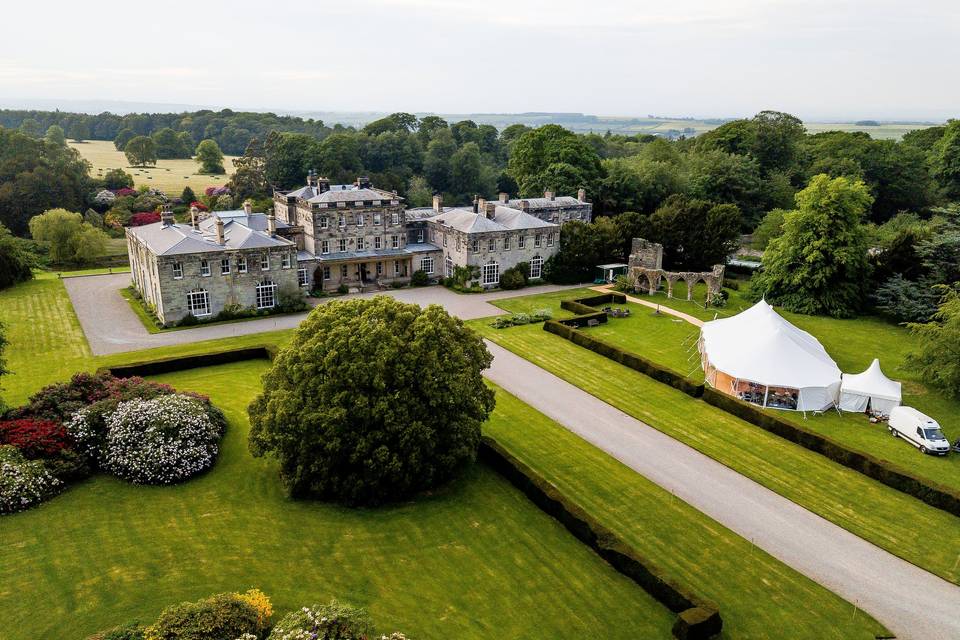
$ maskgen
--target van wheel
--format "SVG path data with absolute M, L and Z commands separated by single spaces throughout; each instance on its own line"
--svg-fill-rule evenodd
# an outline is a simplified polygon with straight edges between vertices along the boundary
M 925 446 L 921 445 L 919 448 L 919 450 L 922 454 L 926 454 L 927 452 L 927 450 Z
M 897 439 L 898 436 L 897 432 L 895 429 L 891 428 L 887 429 L 889 430 L 890 435 Z

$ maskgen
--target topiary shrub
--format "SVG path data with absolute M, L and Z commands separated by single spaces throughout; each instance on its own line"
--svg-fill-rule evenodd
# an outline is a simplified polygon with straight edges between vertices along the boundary
M 222 429 L 211 420 L 201 402 L 192 397 L 176 394 L 148 400 L 135 399 L 119 403 L 106 420 L 107 432 L 103 447 L 101 464 L 104 470 L 137 484 L 169 484 L 181 481 L 199 473 L 213 464 L 218 452 L 218 443 L 223 434 Z
M 411 280 L 411 286 L 425 286 L 429 284 L 430 280 L 429 275 L 425 271 L 421 270 L 417 270 L 412 273 Z
M 374 637 L 374 631 L 368 615 L 364 610 L 332 600 L 328 605 L 315 605 L 292 612 L 280 620 L 269 635 L 267 640 L 365 640 Z
M 315 308 L 300 326 L 292 340 L 278 354 L 264 378 L 263 391 L 248 408 L 251 421 L 250 447 L 255 456 L 270 454 L 279 458 L 282 481 L 292 496 L 329 499 L 351 504 L 374 504 L 399 500 L 447 481 L 476 456 L 481 426 L 494 407 L 494 398 L 480 374 L 493 360 L 479 336 L 436 304 L 423 309 L 382 295 L 374 298 L 337 301 Z
M 194 602 L 186 602 L 168 607 L 163 611 L 156 622 L 147 628 L 144 636 L 145 640 L 234 640 L 249 633 L 255 637 L 265 629 L 260 625 L 258 609 L 236 593 L 225 593 L 216 595 Z
M 527 283 L 527 279 L 524 275 L 522 270 L 517 267 L 512 267 L 502 272 L 500 279 L 500 286 L 502 289 L 513 290 L 523 288 Z
M 2 445 L 0 449 L 0 513 L 10 513 L 26 509 L 39 503 L 55 494 L 63 484 L 48 471 L 43 462 L 36 460 L 27 460 L 17 448 L 11 445 Z

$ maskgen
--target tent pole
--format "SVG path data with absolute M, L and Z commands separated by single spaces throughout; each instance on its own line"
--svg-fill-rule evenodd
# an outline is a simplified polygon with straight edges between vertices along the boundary
M 763 406 L 764 408 L 768 408 L 767 407 L 769 392 L 769 386 L 765 386 L 765 393 L 764 397 Z

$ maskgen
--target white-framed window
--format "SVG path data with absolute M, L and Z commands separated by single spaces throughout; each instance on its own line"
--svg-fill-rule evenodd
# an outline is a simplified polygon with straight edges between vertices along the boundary
M 363 214 L 357 214 L 356 217 L 356 224 L 359 228 L 360 227 L 364 226 L 364 218 Z
M 297 272 L 298 274 L 298 282 L 299 286 L 304 287 L 308 286 L 308 273 L 306 268 L 299 268 Z
M 495 238 L 492 238 L 488 239 L 488 250 L 491 251 L 495 251 L 496 249 L 496 240 Z
M 338 251 L 341 252 L 346 252 L 347 250 L 347 240 L 348 239 L 342 238 L 338 240 Z
M 503 237 L 503 250 L 508 252 L 511 248 L 511 237 L 508 235 Z
M 542 274 L 542 269 L 544 261 L 542 257 L 537 254 L 530 262 L 530 279 L 537 279 L 541 278 Z
M 400 275 L 401 271 L 401 262 L 399 261 L 394 261 L 394 275 Z
M 382 222 L 382 218 L 381 214 L 378 212 L 374 214 L 373 219 L 374 225 L 380 225 Z
M 323 229 L 327 229 L 329 225 L 329 221 L 328 217 L 325 216 L 320 218 L 320 228 Z
M 268 309 L 276 306 L 276 295 L 277 285 L 273 282 L 269 280 L 264 280 L 256 286 L 256 309 Z
M 395 235 L 391 236 L 391 245 L 393 249 L 397 249 L 400 248 L 400 238 L 398 235 Z
M 391 223 L 395 225 L 399 224 L 400 218 L 399 213 L 397 212 L 392 212 L 391 217 Z
M 551 233 L 547 235 L 547 246 L 549 247 L 554 245 L 555 239 L 555 234 Z
M 239 256 L 237 259 L 237 269 L 238 273 L 247 273 L 247 262 L 245 256 Z
M 423 257 L 420 262 L 420 269 L 429 275 L 432 275 L 434 272 L 434 259 L 431 257 Z
M 262 253 L 260 259 L 260 267 L 262 271 L 266 271 L 270 269 L 270 262 L 268 253 Z
M 229 258 L 222 258 L 220 262 L 220 271 L 221 275 L 226 275 L 230 274 L 231 269 L 230 262 Z
M 331 279 L 331 274 L 330 267 L 325 265 L 322 269 L 322 278 L 326 281 Z
M 478 239 L 473 239 L 471 242 L 471 251 L 475 253 L 479 251 L 480 247 L 480 243 Z
M 340 213 L 338 220 L 338 226 L 342 228 L 346 226 L 346 219 L 345 215 L 341 214 Z
M 183 275 L 183 267 L 182 262 L 173 262 L 173 279 L 182 279 Z
M 379 276 L 383 274 L 383 263 L 381 262 L 377 262 L 376 265 L 376 274 Z
M 525 247 L 526 242 L 526 238 L 523 234 L 518 236 L 518 241 L 517 243 L 518 249 L 524 249 Z
M 209 263 L 207 260 L 204 259 L 200 261 L 200 275 L 206 277 L 211 275 Z
M 282 255 L 282 265 L 281 265 L 283 269 L 289 269 L 291 266 L 291 259 L 290 254 L 286 253 Z
M 329 241 L 327 240 L 322 240 L 321 243 L 321 254 L 328 254 L 329 252 Z
M 495 262 L 486 263 L 482 268 L 482 281 L 484 285 L 495 285 L 499 283 L 499 264 Z
M 424 241 L 424 228 L 423 230 L 422 228 L 417 230 L 417 242 L 419 243 L 423 243 Z
M 363 237 L 358 237 L 356 241 L 356 247 L 357 251 L 361 251 L 365 250 L 365 238 Z
M 454 276 L 455 265 L 452 259 L 449 255 L 445 257 L 445 273 L 446 277 L 451 278 Z
M 445 232 L 443 235 L 443 241 L 442 243 L 444 247 L 447 247 L 448 245 L 448 236 Z
M 340 275 L 341 279 L 345 279 L 347 276 L 348 270 L 347 265 L 341 265 L 340 270 Z
M 541 234 L 536 234 L 534 237 L 534 247 L 537 248 L 541 248 L 542 238 Z
M 378 250 L 382 249 L 382 237 L 380 236 L 375 236 L 374 239 L 374 250 Z
M 211 312 L 210 308 L 208 291 L 201 289 L 197 289 L 187 293 L 187 309 L 190 314 L 196 317 L 208 316 Z

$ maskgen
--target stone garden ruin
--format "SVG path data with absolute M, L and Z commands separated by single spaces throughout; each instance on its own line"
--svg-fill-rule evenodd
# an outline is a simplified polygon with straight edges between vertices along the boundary
M 702 280 L 707 286 L 706 304 L 710 305 L 721 290 L 723 282 L 725 266 L 721 264 L 715 265 L 711 271 L 703 272 L 676 272 L 666 271 L 662 268 L 663 248 L 661 244 L 648 241 L 641 238 L 633 238 L 627 276 L 632 287 L 638 291 L 646 290 L 651 295 L 658 291 L 662 280 L 667 282 L 667 298 L 673 298 L 673 288 L 676 282 L 683 280 L 687 286 L 687 300 L 692 300 L 694 286 Z

